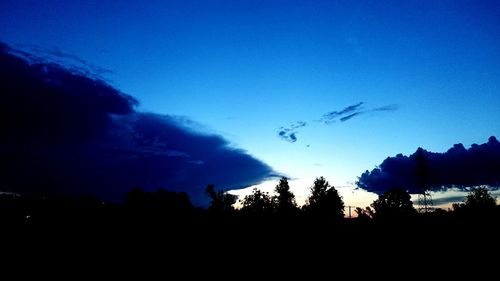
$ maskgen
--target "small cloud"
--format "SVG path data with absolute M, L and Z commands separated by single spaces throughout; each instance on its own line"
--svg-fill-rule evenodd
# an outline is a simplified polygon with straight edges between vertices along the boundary
M 290 129 L 286 129 L 282 127 L 278 132 L 278 136 L 282 139 L 288 142 L 292 143 L 297 141 L 296 132 L 289 131 L 291 130 Z
M 293 143 L 297 141 L 297 137 L 296 134 L 298 133 L 298 129 L 306 126 L 308 124 L 307 123 L 303 121 L 299 121 L 291 125 L 287 128 L 281 126 L 278 131 L 278 136 L 282 139 L 288 142 Z
M 388 105 L 380 107 L 375 108 L 371 110 L 372 112 L 385 111 L 395 111 L 399 109 L 398 105 L 392 104 L 393 105 Z
M 291 127 L 291 129 L 295 130 L 296 129 L 303 127 L 305 127 L 307 123 L 303 121 L 299 121 L 295 124 L 292 124 Z
M 332 111 L 323 115 L 320 121 L 326 124 L 329 124 L 334 122 L 338 119 L 340 118 L 341 119 L 345 116 L 357 111 L 358 113 L 362 112 L 362 108 L 363 102 L 359 102 L 359 103 L 345 107 L 344 109 L 337 111 Z
M 349 115 L 345 116 L 341 118 L 340 119 L 341 122 L 343 122 L 347 121 L 352 118 L 363 113 L 364 112 L 355 112 L 357 113 L 353 113 Z
M 381 112 L 387 112 L 396 111 L 398 108 L 398 106 L 394 104 L 390 105 L 387 105 L 371 109 L 366 109 L 363 107 L 364 103 L 360 101 L 359 103 L 345 107 L 344 109 L 338 111 L 334 111 L 324 114 L 320 120 L 321 123 L 328 124 L 334 123 L 337 121 L 344 122 L 349 120 L 357 116 L 368 113 Z
M 350 120 L 355 117 L 363 114 L 381 112 L 390 112 L 398 110 L 398 106 L 394 104 L 368 109 L 364 109 L 364 102 L 358 102 L 358 103 L 350 105 L 342 109 L 329 112 L 323 115 L 319 120 L 314 120 L 328 125 L 337 121 L 341 122 L 345 122 Z M 307 123 L 304 121 L 299 121 L 287 127 L 280 127 L 278 131 L 278 137 L 288 142 L 293 143 L 297 141 L 297 135 L 301 127 L 305 127 Z

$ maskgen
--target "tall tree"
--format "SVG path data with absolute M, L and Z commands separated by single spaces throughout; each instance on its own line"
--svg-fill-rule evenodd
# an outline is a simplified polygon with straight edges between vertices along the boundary
M 494 208 L 496 205 L 496 200 L 497 199 L 492 196 L 487 188 L 483 186 L 475 188 L 473 188 L 469 194 L 467 196 L 464 203 L 466 207 L 471 208 L 483 209 Z
M 387 191 L 371 204 L 375 211 L 375 218 L 398 218 L 407 217 L 416 213 L 416 211 L 411 200 L 411 197 L 409 193 L 401 189 L 394 188 Z
M 310 194 L 306 201 L 304 208 L 307 211 L 314 214 L 328 215 L 340 218 L 344 216 L 344 203 L 341 196 L 339 195 L 337 190 L 332 186 L 329 183 L 324 177 L 320 177 L 315 179 L 314 183 L 310 190 Z
M 453 209 L 456 211 L 481 212 L 486 216 L 492 210 L 496 207 L 496 198 L 492 196 L 487 188 L 483 186 L 477 187 L 472 189 L 461 204 L 453 204 Z
M 297 206 L 295 196 L 291 191 L 286 177 L 281 177 L 280 181 L 275 188 L 275 192 L 278 194 L 274 198 L 276 205 L 276 211 L 281 214 L 289 214 L 297 210 Z

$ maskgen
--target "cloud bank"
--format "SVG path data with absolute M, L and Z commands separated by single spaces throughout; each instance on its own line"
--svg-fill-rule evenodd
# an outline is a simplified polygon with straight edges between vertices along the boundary
M 500 142 L 493 136 L 485 143 L 480 145 L 474 144 L 467 149 L 461 144 L 456 144 L 445 153 L 433 153 L 420 148 L 413 154 L 407 157 L 401 154 L 385 159 L 380 166 L 371 171 L 367 171 L 360 176 L 356 186 L 368 191 L 380 194 L 391 188 L 397 187 L 405 189 L 414 194 L 421 192 L 422 181 L 433 191 L 443 190 L 452 187 L 464 190 L 470 187 L 482 185 L 487 185 L 494 189 L 500 188 Z
M 137 101 L 132 97 L 122 93 L 101 80 L 87 76 L 75 69 L 67 69 L 58 64 L 26 59 L 6 45 L 0 43 L 0 129 L 0 191 L 37 195 L 77 196 L 83 194 L 95 195 L 103 199 L 115 201 L 122 200 L 125 193 L 137 186 L 152 191 L 161 187 L 174 191 L 186 191 L 195 205 L 205 205 L 207 200 L 203 190 L 211 182 L 219 188 L 242 188 L 262 182 L 275 174 L 272 168 L 240 149 L 234 148 L 221 136 L 193 131 L 190 126 L 192 121 L 179 117 L 136 111 Z

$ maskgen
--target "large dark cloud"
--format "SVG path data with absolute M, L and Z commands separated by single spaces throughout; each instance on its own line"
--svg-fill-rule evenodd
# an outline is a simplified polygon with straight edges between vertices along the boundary
M 494 189 L 500 187 L 500 144 L 496 138 L 492 136 L 486 143 L 480 145 L 474 144 L 467 150 L 462 144 L 457 144 L 444 153 L 433 153 L 420 148 L 413 154 L 407 157 L 401 154 L 385 159 L 379 167 L 361 174 L 357 183 L 358 187 L 375 193 L 380 194 L 391 188 L 397 187 L 406 189 L 411 193 L 421 193 L 421 186 L 426 186 L 435 191 L 453 187 L 460 189 L 466 189 L 474 186 L 487 185 Z
M 84 76 L 96 79 L 105 80 L 104 74 L 112 73 L 112 71 L 90 63 L 90 62 L 72 54 L 65 53 L 59 49 L 50 49 L 37 45 L 15 45 L 15 49 L 10 48 L 9 52 L 32 63 L 45 63 L 50 62 L 56 64 L 63 65 L 67 69 L 71 69 L 71 71 L 76 71 Z
M 136 99 L 122 93 L 100 80 L 84 75 L 76 69 L 69 70 L 57 64 L 30 60 L 15 54 L 8 46 L 0 44 L 0 158 L 0 191 L 42 195 L 71 195 L 90 194 L 109 200 L 121 200 L 126 192 L 137 186 L 151 191 L 162 187 L 175 191 L 187 191 L 194 204 L 202 205 L 206 203 L 204 187 L 211 182 L 218 187 L 235 189 L 250 186 L 273 176 L 274 172 L 270 167 L 241 150 L 233 148 L 222 136 L 197 132 L 189 128 L 190 121 L 184 118 L 135 111 Z

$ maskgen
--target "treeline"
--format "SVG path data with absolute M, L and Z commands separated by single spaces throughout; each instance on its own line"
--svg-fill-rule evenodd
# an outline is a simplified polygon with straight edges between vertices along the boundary
M 222 190 L 217 190 L 214 185 L 207 185 L 206 194 L 210 201 L 208 209 L 194 208 L 186 192 L 172 192 L 161 189 L 155 192 L 146 192 L 137 187 L 125 195 L 125 204 L 109 204 L 101 201 L 94 197 L 84 196 L 77 198 L 34 198 L 8 194 L 0 194 L 0 222 L 21 223 L 25 224 L 51 222 L 77 223 L 108 222 L 149 222 L 162 223 L 187 219 L 201 221 L 250 219 L 261 220 L 312 220 L 319 219 L 324 223 L 332 223 L 344 221 L 344 202 L 336 189 L 324 177 L 318 177 L 314 182 L 304 205 L 299 207 L 291 190 L 287 178 L 281 178 L 274 190 L 273 194 L 256 189 L 239 201 L 239 208 L 235 208 L 238 197 Z M 391 189 L 383 194 L 368 207 L 355 209 L 357 222 L 385 221 L 413 221 L 417 219 L 456 218 L 488 218 L 500 216 L 500 208 L 486 187 L 473 188 L 462 203 L 454 204 L 451 210 L 436 209 L 426 213 L 419 213 L 413 205 L 410 194 L 402 189 Z
M 253 188 L 252 194 L 245 196 L 240 202 L 241 208 L 236 210 L 233 205 L 237 202 L 237 197 L 226 192 L 220 191 L 216 192 L 213 185 L 207 186 L 207 193 L 212 200 L 208 211 L 214 213 L 237 213 L 264 216 L 284 216 L 303 215 L 311 217 L 328 217 L 334 220 L 338 220 L 345 217 L 344 211 L 345 205 L 337 190 L 327 182 L 323 176 L 315 179 L 314 183 L 310 189 L 310 193 L 303 206 L 297 206 L 294 195 L 290 190 L 287 178 L 281 178 L 279 184 L 275 187 L 273 195 Z M 425 212 L 419 212 L 414 206 L 409 193 L 402 188 L 393 188 L 381 195 L 369 206 L 364 208 L 356 207 L 355 211 L 357 220 L 365 221 L 376 220 L 400 221 L 406 219 L 411 220 L 420 217 L 442 217 L 447 214 L 453 215 L 485 218 L 498 215 L 500 211 L 500 206 L 496 205 L 496 201 L 486 186 L 472 188 L 462 203 L 452 204 L 452 208 L 448 210 L 437 208 L 431 208 Z
M 318 216 L 328 216 L 335 220 L 344 217 L 344 202 L 336 189 L 332 186 L 322 177 L 317 178 L 310 190 L 310 194 L 304 206 L 299 207 L 295 199 L 295 195 L 290 191 L 290 187 L 287 178 L 282 177 L 275 188 L 273 195 L 254 188 L 251 194 L 244 197 L 240 202 L 241 208 L 237 210 L 233 207 L 237 201 L 237 197 L 226 192 L 222 191 L 215 192 L 215 186 L 209 185 L 206 191 L 211 200 L 208 212 L 219 214 L 223 213 L 236 212 L 247 215 L 263 216 L 268 215 L 291 216 L 296 215 L 302 212 L 308 214 Z

